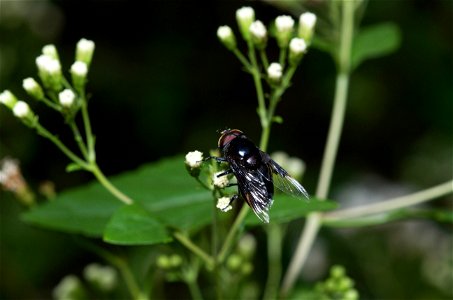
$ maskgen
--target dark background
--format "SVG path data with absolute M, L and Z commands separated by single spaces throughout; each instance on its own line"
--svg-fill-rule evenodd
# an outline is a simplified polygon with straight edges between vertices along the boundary
M 67 143 L 71 141 L 60 117 L 28 98 L 21 87 L 23 78 L 36 75 L 35 60 L 46 43 L 57 45 L 65 73 L 73 62 L 75 45 L 81 37 L 95 41 L 96 49 L 89 75 L 90 111 L 93 129 L 97 137 L 96 146 L 99 164 L 106 174 L 113 175 L 159 159 L 193 150 L 207 151 L 215 147 L 218 137 L 216 130 L 226 127 L 239 128 L 255 141 L 259 141 L 260 131 L 255 92 L 251 77 L 243 71 L 237 59 L 219 43 L 216 36 L 218 26 L 228 24 L 236 31 L 235 10 L 245 5 L 254 6 L 257 18 L 267 24 L 277 16 L 289 13 L 266 2 L 252 1 L 126 1 L 0 1 L 0 90 L 9 89 L 20 98 L 26 99 L 46 127 L 59 134 Z M 453 18 L 452 1 L 401 1 L 369 1 L 362 25 L 389 21 L 398 24 L 402 34 L 401 48 L 391 55 L 365 62 L 352 76 L 347 113 L 332 186 L 332 198 L 352 198 L 348 191 L 362 188 L 379 200 L 395 194 L 422 189 L 448 180 L 452 175 L 452 140 L 453 92 L 452 44 Z M 304 160 L 308 166 L 303 185 L 310 191 L 315 190 L 328 127 L 334 90 L 335 68 L 333 61 L 326 53 L 310 49 L 276 112 L 284 118 L 284 123 L 273 125 L 268 152 L 283 150 Z M 60 278 L 77 267 L 65 268 L 64 263 L 78 259 L 90 261 L 66 236 L 30 228 L 18 221 L 21 208 L 8 193 L 1 192 L 1 266 L 2 298 L 17 298 L 47 295 Z M 357 263 L 364 248 L 370 256 L 387 256 L 392 236 L 410 221 L 341 235 L 332 230 L 323 233 L 329 263 L 342 263 L 355 275 L 361 292 L 370 298 L 445 297 L 453 292 L 438 287 L 422 274 L 425 250 L 408 260 L 404 253 L 383 258 L 390 267 L 398 263 L 397 278 L 409 278 L 406 288 L 399 288 L 369 273 L 376 266 Z M 63 172 L 68 161 L 54 146 L 21 124 L 3 107 L 0 111 L 0 157 L 10 156 L 19 159 L 25 178 L 34 189 L 44 180 L 54 181 L 58 191 L 90 181 L 90 174 Z M 451 244 L 451 227 L 423 221 L 414 225 L 435 230 Z M 451 198 L 434 205 L 451 207 Z M 351 243 L 363 246 L 351 250 Z

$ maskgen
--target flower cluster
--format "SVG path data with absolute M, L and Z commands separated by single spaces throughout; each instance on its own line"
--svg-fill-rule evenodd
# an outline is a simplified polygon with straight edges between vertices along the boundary
M 24 79 L 22 85 L 27 94 L 32 98 L 38 101 L 41 101 L 50 107 L 62 113 L 67 118 L 73 118 L 84 100 L 84 90 L 87 78 L 88 69 L 91 62 L 94 50 L 94 42 L 82 38 L 78 43 L 76 49 L 75 61 L 71 66 L 70 70 L 72 81 L 72 86 L 64 77 L 57 49 L 54 45 L 47 45 L 42 48 L 42 52 L 35 60 L 41 85 L 36 79 L 29 77 Z M 22 100 L 18 100 L 15 95 L 8 90 L 4 90 L 0 95 L 0 102 L 8 108 L 12 110 L 13 114 L 30 127 L 35 127 L 38 121 L 37 117 L 26 102 Z
M 354 281 L 349 277 L 347 275 L 344 267 L 339 265 L 334 265 L 330 270 L 330 277 L 323 282 L 316 283 L 315 291 L 319 294 L 318 299 L 335 299 L 354 300 L 359 299 L 359 295 L 358 291 L 354 287 Z
M 274 36 L 278 45 L 282 51 L 289 51 L 288 59 L 290 64 L 297 65 L 302 58 L 312 40 L 315 24 L 316 26 L 316 15 L 309 12 L 305 12 L 299 16 L 299 23 L 296 28 L 294 19 L 290 16 L 286 15 L 279 16 L 274 20 L 275 32 Z M 255 19 L 255 11 L 250 7 L 242 7 L 236 11 L 236 18 L 239 30 L 243 39 L 247 42 L 251 44 L 259 50 L 264 50 L 268 43 L 269 34 L 267 29 L 261 21 Z M 236 38 L 231 27 L 225 25 L 219 27 L 217 33 L 218 38 L 224 45 L 228 49 L 232 51 L 237 51 L 237 45 Z M 276 67 L 271 68 L 272 63 L 267 70 L 270 78 L 275 81 L 275 73 L 271 73 Z M 278 63 L 283 64 L 283 62 Z

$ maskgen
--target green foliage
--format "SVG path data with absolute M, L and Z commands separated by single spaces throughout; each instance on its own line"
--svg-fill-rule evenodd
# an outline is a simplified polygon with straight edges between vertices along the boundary
M 92 183 L 61 193 L 54 201 L 43 204 L 23 214 L 22 219 L 29 223 L 64 232 L 77 233 L 93 237 L 103 237 L 107 242 L 126 245 L 141 245 L 167 242 L 172 240 L 171 229 L 195 231 L 211 223 L 213 200 L 210 192 L 202 188 L 188 175 L 183 163 L 184 159 L 180 155 L 147 165 L 137 170 L 111 178 L 112 182 L 134 198 L 138 202 L 131 205 L 124 205 L 119 202 L 98 183 Z M 281 195 L 276 198 L 276 203 L 271 210 L 272 221 L 277 223 L 289 221 L 300 217 L 312 211 L 333 209 L 336 205 L 331 202 L 321 202 L 313 199 L 309 202 L 299 201 L 288 196 Z M 250 214 L 246 224 L 253 225 L 262 224 L 254 215 Z
M 351 57 L 351 68 L 354 69 L 366 60 L 381 57 L 387 55 L 395 51 L 399 48 L 401 41 L 401 34 L 398 26 L 392 23 L 381 23 L 361 28 L 355 35 L 352 46 Z

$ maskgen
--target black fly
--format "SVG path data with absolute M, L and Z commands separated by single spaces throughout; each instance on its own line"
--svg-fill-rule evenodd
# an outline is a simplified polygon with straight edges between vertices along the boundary
M 218 146 L 222 154 L 222 157 L 208 157 L 204 160 L 210 159 L 214 159 L 218 162 L 227 162 L 230 168 L 216 176 L 225 176 L 232 173 L 237 178 L 238 191 L 239 195 L 234 195 L 227 206 L 240 196 L 247 202 L 261 221 L 268 223 L 269 219 L 268 211 L 273 202 L 274 185 L 284 192 L 298 198 L 309 198 L 308 194 L 305 189 L 266 153 L 262 151 L 238 129 L 229 129 L 222 131 L 218 142 Z

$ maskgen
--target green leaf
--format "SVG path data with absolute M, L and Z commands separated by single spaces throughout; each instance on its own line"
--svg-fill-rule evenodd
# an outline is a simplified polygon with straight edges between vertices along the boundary
M 364 61 L 368 59 L 375 58 L 390 54 L 400 47 L 401 39 L 401 34 L 398 26 L 393 23 L 383 23 L 366 27 L 359 30 L 354 39 L 352 48 L 351 67 L 353 69 L 359 66 Z
M 195 180 L 187 174 L 182 155 L 143 166 L 136 170 L 111 178 L 112 183 L 143 206 L 150 213 L 158 216 L 165 225 L 188 230 L 195 230 L 211 222 L 212 197 L 209 192 L 201 188 Z M 115 211 L 124 205 L 104 189 L 99 183 L 95 182 L 59 194 L 55 200 L 39 206 L 23 214 L 23 220 L 33 224 L 56 230 L 73 233 L 79 233 L 94 237 L 101 237 L 107 224 Z M 130 223 L 130 230 L 134 231 L 134 224 Z M 109 226 L 116 226 L 113 222 Z
M 323 211 L 335 209 L 337 207 L 337 203 L 330 201 L 321 201 L 316 198 L 310 198 L 310 200 L 298 199 L 286 194 L 277 194 L 275 197 L 274 202 L 269 212 L 270 222 L 275 223 L 283 223 L 300 218 L 314 211 Z M 253 212 L 249 212 L 244 222 L 248 225 L 258 225 L 263 224 Z
M 154 217 L 139 204 L 133 204 L 122 207 L 115 212 L 108 223 L 104 233 L 104 240 L 111 243 L 125 245 L 143 245 L 170 242 L 172 239 L 168 231 L 163 224 Z

